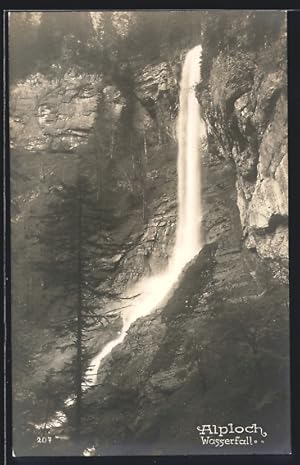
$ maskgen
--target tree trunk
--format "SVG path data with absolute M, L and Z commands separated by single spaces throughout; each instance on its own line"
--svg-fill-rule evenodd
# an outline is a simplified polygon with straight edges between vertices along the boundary
M 79 183 L 78 210 L 78 249 L 77 254 L 78 276 L 78 293 L 77 300 L 78 298 L 77 307 L 77 328 L 76 343 L 77 347 L 76 374 L 76 414 L 75 425 L 76 437 L 79 438 L 81 430 L 82 401 L 82 331 L 82 258 L 81 254 L 82 248 L 82 190 L 80 180 Z
M 44 426 L 42 431 L 42 435 L 45 436 L 47 435 L 47 428 L 49 416 L 49 381 L 47 381 L 47 388 L 46 390 L 47 394 L 47 398 L 45 411 L 45 415 Z
M 113 126 L 112 125 L 111 134 L 110 151 L 110 159 L 113 159 L 114 152 L 115 138 L 115 131 Z

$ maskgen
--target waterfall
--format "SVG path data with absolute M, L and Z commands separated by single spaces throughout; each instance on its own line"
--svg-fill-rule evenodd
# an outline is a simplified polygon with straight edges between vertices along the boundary
M 176 233 L 176 239 L 174 251 L 174 261 L 177 267 L 181 268 L 194 256 L 198 253 L 201 247 L 201 174 L 200 151 L 201 140 L 206 137 L 206 130 L 205 125 L 200 116 L 200 111 L 199 104 L 195 96 L 195 85 L 200 82 L 200 62 L 202 49 L 200 45 L 190 50 L 186 56 L 182 72 L 182 76 L 180 86 L 180 92 L 179 113 L 177 127 L 178 149 L 178 160 L 177 164 L 178 180 L 178 219 Z
M 83 391 L 96 384 L 98 370 L 103 359 L 118 345 L 125 339 L 128 329 L 137 319 L 147 315 L 166 303 L 171 291 L 175 286 L 184 267 L 201 249 L 202 245 L 201 232 L 201 165 L 200 160 L 201 150 L 201 143 L 206 140 L 206 131 L 205 124 L 200 115 L 200 107 L 195 95 L 195 86 L 201 80 L 200 68 L 202 48 L 199 44 L 188 52 L 184 62 L 180 87 L 179 112 L 177 126 L 178 152 L 178 206 L 176 236 L 174 249 L 166 271 L 153 276 L 142 279 L 129 290 L 125 295 L 132 303 L 122 312 L 123 326 L 117 337 L 106 344 L 102 350 L 92 360 L 86 374 L 86 383 L 83 388 Z M 61 410 L 48 422 L 48 426 L 57 427 L 62 425 L 68 418 Z M 66 407 L 75 403 L 75 397 L 70 397 L 64 402 Z M 38 429 L 44 425 L 36 425 Z M 131 300 L 131 296 L 138 296 Z
M 127 293 L 127 297 L 138 295 L 129 307 L 123 311 L 122 317 L 123 321 L 122 329 L 117 337 L 104 346 L 100 353 L 94 357 L 86 374 L 87 378 L 86 388 L 96 383 L 98 370 L 102 361 L 112 350 L 116 346 L 124 340 L 130 326 L 138 319 L 149 314 L 165 302 L 171 291 L 174 287 L 183 268 L 200 250 L 202 246 L 201 231 L 201 172 L 200 153 L 201 141 L 206 138 L 206 130 L 204 122 L 200 115 L 200 107 L 195 95 L 195 87 L 201 80 L 200 67 L 202 48 L 199 44 L 189 51 L 186 56 L 183 67 L 180 88 L 179 113 L 177 127 L 178 151 L 178 162 L 177 166 L 178 178 L 178 209 L 175 246 L 166 271 L 151 277 L 142 279 Z

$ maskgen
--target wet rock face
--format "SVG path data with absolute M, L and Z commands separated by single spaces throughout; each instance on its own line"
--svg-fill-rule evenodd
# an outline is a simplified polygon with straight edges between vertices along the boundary
M 150 116 L 156 123 L 160 142 L 164 141 L 168 138 L 176 139 L 176 119 L 178 107 L 179 84 L 178 80 L 179 76 L 176 73 L 176 62 L 163 62 L 156 65 L 148 65 L 135 76 L 135 91 L 140 103 L 146 110 Z
M 130 238 L 130 250 L 122 257 L 114 283 L 117 288 L 125 288 L 128 283 L 132 283 L 138 281 L 141 277 L 162 271 L 166 266 L 171 255 L 174 243 L 176 223 L 176 203 L 174 198 L 163 195 L 162 199 L 157 199 L 152 206 L 155 213 L 137 236 Z
M 206 82 L 199 90 L 198 97 L 203 108 L 209 136 L 209 146 L 213 147 L 218 159 L 232 162 L 235 168 L 236 200 L 239 210 L 242 234 L 246 247 L 257 251 L 260 257 L 267 259 L 277 257 L 287 260 L 287 239 L 288 194 L 287 175 L 288 171 L 287 154 L 287 104 L 286 81 L 286 56 L 285 45 L 281 38 L 270 48 L 254 53 L 238 53 L 234 56 L 228 56 L 223 52 L 214 58 L 211 69 L 209 87 Z M 274 58 L 270 63 L 270 56 Z
M 241 247 L 241 228 L 238 208 L 237 207 L 237 197 L 235 187 L 235 171 L 234 164 L 228 161 L 221 160 L 208 144 L 202 154 L 202 205 L 203 211 L 202 226 L 204 231 L 205 243 L 212 243 L 218 240 L 222 241 L 224 248 Z

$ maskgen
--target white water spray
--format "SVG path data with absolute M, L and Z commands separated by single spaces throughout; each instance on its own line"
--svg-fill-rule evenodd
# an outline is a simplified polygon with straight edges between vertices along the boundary
M 122 312 L 123 326 L 121 331 L 117 337 L 105 345 L 103 349 L 92 360 L 86 374 L 86 383 L 83 388 L 85 390 L 96 384 L 98 370 L 103 359 L 118 345 L 125 339 L 128 329 L 138 319 L 149 314 L 164 304 L 169 297 L 176 284 L 180 274 L 185 266 L 202 248 L 201 227 L 201 165 L 200 161 L 201 151 L 201 142 L 206 141 L 206 129 L 205 124 L 200 115 L 200 107 L 195 95 L 195 87 L 201 80 L 200 68 L 202 48 L 200 45 L 190 50 L 187 54 L 184 62 L 180 87 L 180 93 L 179 112 L 177 128 L 178 150 L 178 209 L 175 246 L 166 271 L 151 277 L 143 278 L 126 293 L 125 297 L 138 296 L 132 299 L 131 305 Z M 49 422 L 48 426 L 57 427 L 62 425 L 67 419 L 63 412 L 57 412 L 55 417 Z M 72 406 L 75 401 L 75 397 L 69 397 L 65 402 L 65 406 Z M 44 425 L 36 425 L 40 429 Z
M 198 46 L 190 50 L 186 57 L 182 72 L 182 77 L 180 87 L 180 102 L 178 122 L 177 126 L 178 148 L 178 160 L 177 164 L 178 178 L 178 220 L 176 232 L 176 241 L 174 251 L 174 261 L 176 265 L 181 268 L 192 258 L 198 253 L 202 245 L 201 236 L 201 172 L 200 151 L 201 141 L 206 138 L 206 129 L 204 121 L 200 118 L 200 107 L 195 95 L 195 86 L 199 83 L 201 78 L 200 71 L 200 63 L 202 52 L 202 47 Z
M 175 246 L 167 270 L 163 273 L 141 280 L 127 293 L 127 297 L 138 295 L 130 306 L 122 313 L 123 327 L 118 337 L 106 344 L 100 353 L 94 357 L 86 374 L 88 378 L 87 387 L 94 385 L 97 379 L 97 375 L 101 362 L 112 350 L 116 346 L 124 340 L 130 326 L 138 319 L 151 313 L 164 303 L 170 292 L 174 287 L 183 268 L 200 250 L 202 246 L 201 235 L 201 177 L 200 146 L 201 142 L 206 136 L 206 130 L 204 122 L 200 116 L 200 107 L 195 95 L 195 87 L 200 81 L 200 65 L 202 48 L 199 44 L 187 53 L 183 67 L 180 88 L 179 114 L 177 127 L 178 149 L 178 217 Z

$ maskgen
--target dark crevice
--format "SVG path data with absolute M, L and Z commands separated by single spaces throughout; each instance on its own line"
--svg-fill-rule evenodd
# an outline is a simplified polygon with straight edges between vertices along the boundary
M 269 222 L 268 226 L 264 228 L 260 228 L 259 230 L 256 230 L 256 234 L 261 235 L 270 234 L 274 233 L 279 226 L 288 226 L 288 217 L 287 215 L 273 214 L 270 219 Z

